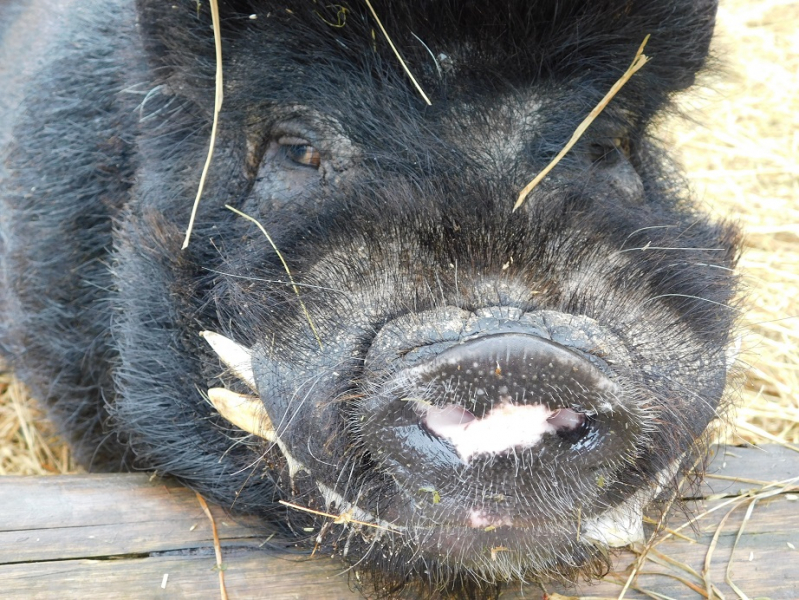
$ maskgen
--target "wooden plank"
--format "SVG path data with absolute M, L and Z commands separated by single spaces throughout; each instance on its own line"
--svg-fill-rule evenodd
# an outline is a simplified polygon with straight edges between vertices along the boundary
M 196 554 L 176 555 L 157 555 L 140 558 L 121 558 L 117 560 L 76 560 L 15 564 L 0 568 L 3 598 L 40 600 L 79 598 L 83 599 L 164 598 L 212 599 L 220 597 L 218 576 L 213 567 L 216 561 L 211 550 Z M 346 576 L 340 575 L 346 567 L 333 561 L 266 557 L 258 551 L 230 550 L 226 545 L 224 562 L 227 593 L 231 599 L 256 598 L 283 600 L 289 599 L 350 600 L 362 597 L 348 589 Z
M 42 478 L 0 477 L 0 578 L 3 598 L 215 598 L 219 592 L 210 526 L 193 492 L 165 480 L 151 480 L 144 474 L 63 476 Z M 698 590 L 706 587 L 705 581 L 658 557 L 689 565 L 700 575 L 711 542 L 721 520 L 734 508 L 721 529 L 710 563 L 710 580 L 726 598 L 738 597 L 725 580 L 725 570 L 730 562 L 733 582 L 751 598 L 799 599 L 799 493 L 787 494 L 785 488 L 761 488 L 771 482 L 799 477 L 799 454 L 777 446 L 761 448 L 730 448 L 718 452 L 697 500 L 690 500 L 687 511 L 700 519 L 680 532 L 696 541 L 692 543 L 674 536 L 659 542 L 644 563 L 635 587 L 682 599 L 703 597 L 673 576 L 689 580 Z M 212 508 L 222 542 L 227 588 L 230 598 L 306 598 L 333 599 L 357 598 L 361 596 L 350 589 L 348 567 L 337 559 L 300 557 L 263 551 L 264 536 L 241 520 L 237 523 L 218 507 Z M 569 589 L 548 586 L 547 591 L 573 596 L 617 598 L 629 566 L 637 559 L 631 551 L 620 552 L 613 573 L 600 583 Z M 502 598 L 542 598 L 541 587 L 533 584 L 507 591 Z M 756 502 L 735 550 L 733 546 L 747 509 L 752 501 Z M 668 522 L 673 529 L 686 521 L 684 514 L 674 514 Z M 649 597 L 634 589 L 625 598 Z
M 146 474 L 121 475 L 91 475 L 0 479 L 0 555 L 0 564 L 146 553 L 207 546 L 211 526 L 192 492 L 170 481 L 149 482 Z M 255 538 L 254 530 L 237 523 L 219 511 L 217 515 L 217 527 L 226 539 Z
M 144 474 L 0 478 L 0 578 L 3 598 L 214 598 L 220 593 L 210 524 L 193 492 L 170 481 L 152 481 Z M 256 530 L 230 518 L 220 507 L 211 506 L 223 547 L 226 583 L 231 598 L 318 598 L 322 600 L 361 597 L 349 590 L 344 564 L 334 560 L 309 560 L 305 556 L 273 555 L 259 548 L 267 539 Z M 166 575 L 165 588 L 160 588 Z

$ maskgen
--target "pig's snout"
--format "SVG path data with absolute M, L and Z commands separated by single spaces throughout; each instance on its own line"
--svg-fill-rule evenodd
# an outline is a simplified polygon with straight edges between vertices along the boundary
M 638 416 L 626 409 L 620 401 L 620 389 L 610 378 L 577 352 L 559 344 L 534 335 L 515 333 L 489 334 L 456 344 L 416 366 L 401 370 L 382 386 L 389 392 L 377 396 L 365 406 L 364 433 L 383 455 L 392 452 L 398 460 L 410 459 L 418 465 L 448 454 L 450 463 L 468 465 L 481 458 L 507 459 L 530 448 L 540 463 L 569 454 L 580 457 L 584 464 L 611 458 L 616 454 L 625 452 L 641 428 Z
M 375 356 L 367 356 L 367 365 L 377 374 L 376 362 L 389 371 L 360 407 L 360 440 L 373 458 L 394 479 L 403 494 L 414 499 L 417 510 L 433 519 L 467 527 L 529 526 L 546 518 L 556 496 L 561 507 L 572 509 L 595 497 L 624 465 L 629 465 L 647 428 L 645 410 L 627 399 L 609 364 L 579 347 L 587 347 L 598 332 L 578 319 L 576 329 L 569 334 L 567 322 L 574 316 L 532 313 L 519 319 L 470 318 L 457 334 L 442 324 L 436 334 L 432 319 L 423 319 L 423 336 L 398 337 L 398 328 L 388 328 L 389 342 L 377 335 Z M 420 490 L 429 492 L 440 507 L 426 507 L 420 501 Z M 418 347 L 404 347 L 417 343 L 423 337 L 426 343 Z M 572 347 L 551 338 L 574 343 Z M 385 347 L 395 350 L 390 357 Z

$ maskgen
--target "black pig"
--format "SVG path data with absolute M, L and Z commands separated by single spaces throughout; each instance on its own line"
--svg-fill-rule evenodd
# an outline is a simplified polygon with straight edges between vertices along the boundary
M 488 597 L 509 581 L 574 580 L 606 570 L 607 548 L 641 537 L 641 508 L 670 489 L 700 451 L 703 432 L 716 414 L 725 387 L 738 240 L 734 227 L 712 223 L 692 206 L 686 185 L 651 137 L 652 124 L 676 92 L 690 86 L 706 60 L 716 7 L 714 0 L 371 1 L 376 14 L 430 103 L 416 90 L 366 2 L 220 0 L 225 96 L 214 157 L 190 246 L 182 252 L 181 243 L 207 149 L 213 113 L 215 56 L 209 8 L 196 0 L 12 1 L 2 5 L 4 101 L 0 137 L 7 144 L 2 174 L 2 351 L 18 375 L 44 400 L 83 463 L 93 469 L 149 468 L 173 475 L 220 505 L 256 516 L 291 543 L 339 554 L 375 578 L 377 592 L 389 596 L 407 584 L 426 596 Z M 629 81 L 563 160 L 515 213 L 511 210 L 521 188 L 549 162 L 624 70 L 647 34 L 650 62 Z M 280 504 L 281 499 L 299 507 L 347 516 L 335 521 Z

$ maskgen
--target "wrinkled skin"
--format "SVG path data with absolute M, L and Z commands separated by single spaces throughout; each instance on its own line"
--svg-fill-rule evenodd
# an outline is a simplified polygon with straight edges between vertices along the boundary
M 0 115 L 2 224 L 3 353 L 21 378 L 46 402 L 85 465 L 102 470 L 141 468 L 172 474 L 220 505 L 258 516 L 287 542 L 341 555 L 375 578 L 378 592 L 389 596 L 407 584 L 423 596 L 488 597 L 509 581 L 573 580 L 603 573 L 608 546 L 633 540 L 643 505 L 668 492 L 701 450 L 702 434 L 717 412 L 725 386 L 738 239 L 733 227 L 712 223 L 692 206 L 684 183 L 650 136 L 652 121 L 704 66 L 716 8 L 712 0 L 631 1 L 373 2 L 377 13 L 432 104 L 428 106 L 400 66 L 365 5 L 357 3 L 222 1 L 225 94 L 214 158 L 189 248 L 179 249 L 207 148 L 213 107 L 214 46 L 207 6 L 191 1 L 44 2 L 5 4 L 2 59 L 19 63 L 1 72 L 8 90 Z M 557 154 L 574 129 L 624 71 L 647 33 L 650 59 L 517 212 L 511 210 L 520 189 Z M 248 410 L 249 419 L 210 404 L 232 391 Z M 359 520 L 338 523 L 278 504 L 279 500 Z M 33 22 L 43 34 L 23 53 L 17 34 Z M 215 333 L 234 341 L 234 359 L 212 350 Z

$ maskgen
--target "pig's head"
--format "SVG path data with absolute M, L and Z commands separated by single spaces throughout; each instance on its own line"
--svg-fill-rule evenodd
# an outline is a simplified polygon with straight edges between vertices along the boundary
M 684 183 L 650 138 L 650 125 L 675 92 L 689 86 L 705 60 L 716 8 L 713 1 L 371 2 L 431 105 L 427 105 L 364 4 L 221 2 L 225 95 L 214 159 L 189 251 L 178 250 L 206 147 L 213 102 L 214 51 L 209 17 L 192 2 L 141 2 L 142 37 L 149 62 L 148 94 L 140 107 L 140 164 L 133 199 L 118 223 L 116 256 L 118 373 L 117 426 L 130 441 L 142 465 L 173 473 L 221 504 L 258 515 L 306 548 L 319 547 L 396 582 L 421 581 L 432 590 L 469 593 L 508 581 L 591 576 L 605 569 L 606 548 L 641 537 L 641 509 L 692 465 L 702 434 L 717 411 L 725 384 L 737 238 L 732 228 L 712 224 L 691 206 Z M 625 69 L 647 34 L 650 62 L 631 79 L 564 159 L 515 213 L 511 210 L 521 188 L 548 163 Z M 259 223 L 224 208 L 226 203 Z

